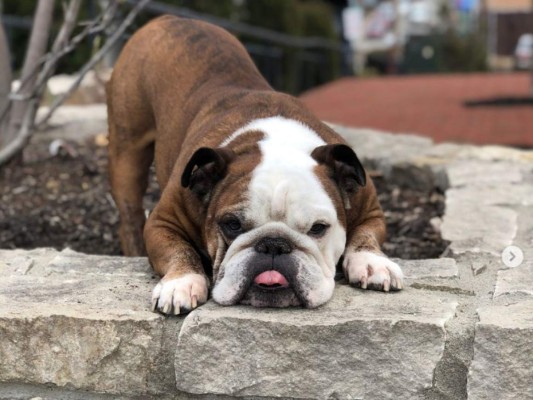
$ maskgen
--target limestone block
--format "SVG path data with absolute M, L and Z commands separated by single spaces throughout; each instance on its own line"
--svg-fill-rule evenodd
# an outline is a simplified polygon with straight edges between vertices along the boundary
M 0 283 L 0 382 L 18 382 L 36 384 L 51 384 L 66 388 L 125 395 L 139 395 L 164 393 L 175 390 L 175 377 L 173 364 L 175 343 L 182 322 L 181 318 L 167 319 L 150 311 L 150 299 L 151 291 L 156 282 L 151 273 L 141 274 L 129 258 L 88 256 L 69 251 L 55 255 L 49 266 L 35 265 L 27 275 L 3 273 Z M 117 269 L 117 274 L 111 273 L 113 264 Z M 126 273 L 128 266 L 132 266 L 130 275 Z M 145 268 L 147 260 L 141 260 Z
M 485 162 L 473 160 L 469 161 L 464 161 L 458 161 L 451 164 L 447 168 L 449 182 L 451 187 L 468 186 L 481 186 L 490 184 L 494 186 L 504 183 L 515 183 L 523 181 L 523 167 L 509 162 Z
M 427 153 L 428 156 L 447 159 L 490 161 L 502 161 L 524 163 L 531 163 L 533 160 L 533 151 L 520 150 L 509 147 L 488 145 L 486 146 L 478 146 L 461 144 L 447 143 L 440 143 L 431 147 Z
M 445 339 L 444 323 L 455 314 L 455 301 L 423 292 L 409 289 L 396 293 L 386 293 L 357 290 L 344 284 L 336 288 L 334 298 L 324 306 L 314 310 L 290 309 L 283 310 L 257 309 L 243 306 L 223 307 L 210 303 L 195 311 L 186 318 L 179 337 L 176 358 L 176 373 L 178 389 L 199 394 L 206 393 L 245 396 L 289 397 L 312 399 L 346 399 L 369 398 L 389 399 L 412 398 L 432 386 L 433 372 L 443 352 Z
M 493 186 L 471 187 L 451 188 L 446 193 L 447 202 L 469 204 L 480 206 L 483 205 L 519 205 L 528 206 L 533 205 L 533 185 L 529 184 L 513 184 L 503 183 Z
M 54 257 L 47 266 L 43 268 L 42 274 L 46 276 L 52 275 L 75 274 L 80 274 L 86 276 L 91 274 L 121 276 L 138 276 L 143 277 L 155 275 L 146 257 L 130 257 L 126 258 L 122 257 L 110 256 L 89 255 L 77 252 L 70 249 L 66 249 Z
M 40 139 L 57 139 L 59 138 L 68 140 L 81 141 L 85 140 L 89 137 L 98 134 L 107 132 L 107 108 L 105 104 L 92 104 L 82 106 L 66 105 L 59 107 L 54 113 L 49 122 L 48 128 L 43 132 L 36 136 Z M 46 107 L 40 107 L 38 115 L 42 116 L 48 111 Z
M 496 398 L 500 400 L 520 400 L 533 399 L 533 350 L 531 338 L 533 337 L 533 299 L 508 306 L 489 306 L 478 309 L 479 321 L 476 325 L 474 349 L 474 357 L 470 367 L 468 379 L 468 400 L 491 400 Z
M 516 211 L 502 207 L 492 206 L 484 206 L 473 203 L 466 203 L 452 199 L 446 199 L 446 210 L 441 228 L 441 234 L 443 239 L 452 241 L 451 249 L 457 254 L 468 251 L 473 252 L 488 252 L 499 255 L 504 248 L 512 243 L 517 231 L 517 215 Z
M 496 285 L 494 293 L 494 298 L 504 295 L 523 294 L 533 296 L 533 260 L 525 260 L 520 266 L 513 268 L 498 271 Z
M 17 275 L 24 275 L 33 274 L 41 270 L 58 254 L 57 250 L 50 248 L 39 248 L 32 250 L 21 250 L 23 249 L 6 250 L 0 249 L 0 276 Z
M 433 142 L 430 138 L 415 135 L 397 134 L 388 133 L 371 129 L 357 129 L 345 127 L 338 125 L 329 125 L 338 133 L 353 147 L 358 155 L 362 160 L 369 159 L 378 160 L 389 163 L 389 165 L 399 162 L 408 160 L 419 155 L 426 150 L 430 148 Z
M 451 258 L 440 258 L 438 259 L 416 260 L 408 260 L 394 259 L 394 261 L 400 265 L 404 274 L 405 278 L 410 279 L 439 278 L 454 278 L 458 277 L 458 268 L 455 260 Z

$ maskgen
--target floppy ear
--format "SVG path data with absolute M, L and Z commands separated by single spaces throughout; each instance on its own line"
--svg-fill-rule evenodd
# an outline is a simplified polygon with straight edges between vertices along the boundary
M 204 200 L 210 193 L 214 187 L 226 174 L 228 164 L 232 161 L 235 156 L 234 152 L 231 150 L 220 148 L 215 149 L 203 147 L 195 152 L 187 164 L 182 175 L 181 180 L 182 186 L 188 188 L 200 198 Z
M 363 167 L 352 148 L 343 144 L 331 144 L 320 146 L 314 149 L 311 155 L 318 163 L 328 166 L 330 171 L 331 176 L 335 181 L 341 190 L 345 201 L 345 205 L 349 204 L 347 197 L 356 192 L 359 186 L 365 186 L 366 182 L 366 175 Z

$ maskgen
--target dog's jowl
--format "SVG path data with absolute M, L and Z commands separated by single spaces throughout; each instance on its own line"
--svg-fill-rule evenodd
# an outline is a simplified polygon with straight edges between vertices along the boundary
M 213 299 L 222 305 L 247 304 L 260 307 L 319 306 L 328 301 L 333 294 L 335 269 L 340 260 L 347 280 L 359 288 L 389 291 L 402 288 L 402 272 L 398 266 L 380 252 L 385 233 L 384 218 L 373 185 L 354 152 L 340 136 L 310 113 L 297 99 L 273 90 L 260 74 L 242 45 L 226 31 L 202 22 L 165 16 L 149 23 L 130 39 L 119 58 L 108 86 L 110 180 L 121 221 L 119 233 L 123 252 L 131 256 L 147 254 L 154 269 L 163 277 L 153 291 L 153 308 L 167 314 L 188 312 L 207 300 L 210 287 Z M 162 198 L 146 221 L 142 204 L 150 166 L 154 161 Z M 211 261 L 213 276 L 207 277 L 203 265 L 204 254 Z

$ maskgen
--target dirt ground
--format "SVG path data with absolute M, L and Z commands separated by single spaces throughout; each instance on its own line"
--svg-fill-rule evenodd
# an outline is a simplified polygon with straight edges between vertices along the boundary
M 20 167 L 5 167 L 0 170 L 0 248 L 9 249 L 18 248 L 52 247 L 59 249 L 69 247 L 77 251 L 93 254 L 120 255 L 120 250 L 117 236 L 118 214 L 110 194 L 107 176 L 107 149 L 96 145 L 91 141 L 84 144 L 70 142 L 54 156 L 50 154 L 49 143 L 37 142 L 26 148 L 24 165 Z M 446 249 L 447 245 L 429 222 L 432 218 L 441 216 L 444 209 L 444 195 L 435 191 L 428 193 L 398 187 L 380 177 L 374 179 L 378 189 L 379 197 L 387 218 L 388 239 L 383 248 L 389 256 L 410 259 L 438 257 Z M 160 196 L 156 181 L 152 178 L 145 200 L 145 208 L 152 208 Z

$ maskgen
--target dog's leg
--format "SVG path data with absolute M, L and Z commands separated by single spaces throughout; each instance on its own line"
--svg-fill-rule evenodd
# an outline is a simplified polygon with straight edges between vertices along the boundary
M 127 256 L 142 256 L 146 255 L 145 247 L 143 241 L 143 230 L 145 222 L 145 213 L 143 207 L 143 197 L 146 191 L 148 183 L 149 169 L 153 160 L 153 144 L 148 144 L 141 146 L 136 146 L 119 141 L 114 133 L 110 122 L 109 166 L 111 187 L 112 194 L 118 209 L 120 218 L 119 237 L 123 253 Z
M 209 281 L 204 271 L 200 256 L 190 243 L 190 238 L 182 237 L 181 228 L 169 223 L 169 219 L 164 217 L 166 211 L 161 211 L 161 201 L 148 219 L 144 236 L 150 260 L 154 269 L 162 278 L 153 290 L 152 299 L 152 311 L 158 310 L 163 313 L 176 315 L 188 312 L 207 301 Z
M 343 268 L 345 276 L 349 283 L 362 288 L 387 291 L 392 290 L 401 290 L 403 286 L 403 274 L 400 267 L 381 252 L 380 246 L 385 238 L 386 226 L 382 210 L 372 187 L 374 200 L 369 202 L 369 206 L 365 211 L 365 216 L 360 223 L 348 231 L 346 248 L 344 253 Z

